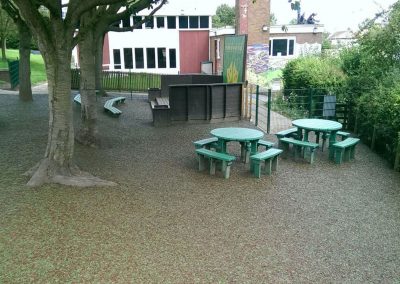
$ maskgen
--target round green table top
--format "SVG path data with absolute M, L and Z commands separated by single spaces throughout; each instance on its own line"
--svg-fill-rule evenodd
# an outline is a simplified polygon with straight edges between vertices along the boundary
M 302 129 L 318 131 L 333 131 L 338 130 L 342 128 L 342 124 L 338 122 L 330 120 L 320 119 L 300 119 L 292 121 L 292 124 L 297 127 Z
M 258 140 L 264 137 L 264 133 L 260 131 L 255 129 L 245 128 L 240 128 L 230 127 L 228 128 L 221 128 L 213 129 L 210 133 L 214 136 L 221 139 L 233 141 L 247 141 Z

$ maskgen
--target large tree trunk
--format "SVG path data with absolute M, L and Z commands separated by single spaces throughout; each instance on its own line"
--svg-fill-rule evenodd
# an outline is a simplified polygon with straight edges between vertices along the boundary
M 101 96 L 105 96 L 107 95 L 104 89 L 103 90 L 102 77 L 103 65 L 102 67 L 103 61 L 103 50 L 104 40 L 105 34 L 104 33 L 99 36 L 100 37 L 95 37 L 95 49 L 96 47 L 95 54 L 95 66 L 96 64 L 95 72 L 96 88 Z
M 96 70 L 95 59 L 95 43 L 92 29 L 88 30 L 84 38 L 79 43 L 79 55 L 81 75 L 80 82 L 80 91 L 82 104 L 81 105 L 81 114 L 82 124 L 78 134 L 76 137 L 77 141 L 85 145 L 92 146 L 96 146 L 99 142 L 97 135 L 97 119 L 96 96 L 96 87 L 95 74 Z
M 21 23 L 17 24 L 18 28 L 20 45 L 19 48 L 19 96 L 22 101 L 32 101 L 31 76 L 30 57 L 30 53 L 31 49 L 30 48 L 32 38 L 32 34 L 26 24 L 21 21 Z
M 71 73 L 70 69 L 71 49 L 65 42 L 60 42 L 57 47 L 57 51 L 47 52 L 41 48 L 45 59 L 48 82 L 49 98 L 49 131 L 47 148 L 44 159 L 28 173 L 32 176 L 27 186 L 39 186 L 45 183 L 58 183 L 66 185 L 79 186 L 108 186 L 115 185 L 115 183 L 102 180 L 79 170 L 77 166 L 73 163 L 74 141 L 74 132 L 72 115 L 71 84 Z
M 6 51 L 6 39 L 7 38 L 3 37 L 0 39 L 1 41 L 2 57 L 2 61 L 6 61 L 7 60 Z

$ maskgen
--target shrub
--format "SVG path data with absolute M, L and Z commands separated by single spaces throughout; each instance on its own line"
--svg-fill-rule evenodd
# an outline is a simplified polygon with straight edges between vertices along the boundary
M 318 56 L 310 56 L 306 57 L 301 57 L 293 60 L 288 63 L 283 70 L 283 74 L 282 75 L 285 89 L 326 89 L 332 91 L 342 87 L 344 84 L 346 77 L 340 67 L 339 60 L 332 57 L 323 58 Z
M 375 150 L 384 155 L 393 164 L 396 151 L 398 134 L 400 131 L 400 86 L 399 71 L 393 71 L 388 77 L 373 90 L 365 93 L 356 100 L 358 119 L 358 131 L 362 139 L 366 142 L 370 144 L 372 139 L 374 126 L 377 126 Z

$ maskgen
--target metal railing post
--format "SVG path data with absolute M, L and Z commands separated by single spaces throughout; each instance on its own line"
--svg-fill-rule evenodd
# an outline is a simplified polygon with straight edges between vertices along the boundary
M 308 107 L 309 105 L 309 110 L 308 108 L 309 113 L 308 117 L 311 118 L 312 118 L 312 107 L 313 93 L 313 89 L 310 89 L 309 96 L 308 95 L 309 100 L 308 104 L 309 103 Z
M 259 85 L 256 85 L 256 108 L 255 112 L 256 110 L 255 115 L 255 126 L 258 126 L 258 119 L 259 103 Z
M 271 113 L 272 93 L 271 89 L 268 89 L 268 96 L 267 113 L 267 131 L 268 135 L 270 133 L 271 117 Z

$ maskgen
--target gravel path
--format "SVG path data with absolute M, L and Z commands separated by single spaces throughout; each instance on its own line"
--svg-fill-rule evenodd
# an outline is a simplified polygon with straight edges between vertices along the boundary
M 119 187 L 82 189 L 48 185 L 34 190 L 24 187 L 27 179 L 21 175 L 41 158 L 45 150 L 47 137 L 47 96 L 35 94 L 33 103 L 20 103 L 17 96 L 1 94 L 0 99 L 0 235 L 0 283 L 50 283 L 54 282 L 131 283 L 324 283 L 331 282 L 364 283 L 394 283 L 400 280 L 400 174 L 391 170 L 386 162 L 361 144 L 357 146 L 356 160 L 339 166 L 328 161 L 327 151 L 317 153 L 317 159 L 314 165 L 290 158 L 280 160 L 279 170 L 270 177 L 252 178 L 247 167 L 237 161 L 233 165 L 230 179 L 225 181 L 219 171 L 216 176 L 209 176 L 207 172 L 198 172 L 192 141 L 207 137 L 212 128 L 231 126 L 252 127 L 247 121 L 210 124 L 175 125 L 163 128 L 151 127 L 151 113 L 145 96 L 135 95 L 119 108 L 124 112 L 119 118 L 110 117 L 102 111 L 102 99 L 98 99 L 99 119 L 102 147 L 98 149 L 89 149 L 76 144 L 75 159 L 81 168 L 102 178 L 118 182 Z M 239 157 L 239 145 L 231 144 L 228 150 Z M 77 126 L 79 123 L 79 107 L 74 105 Z M 276 141 L 275 137 L 267 134 L 266 139 Z

